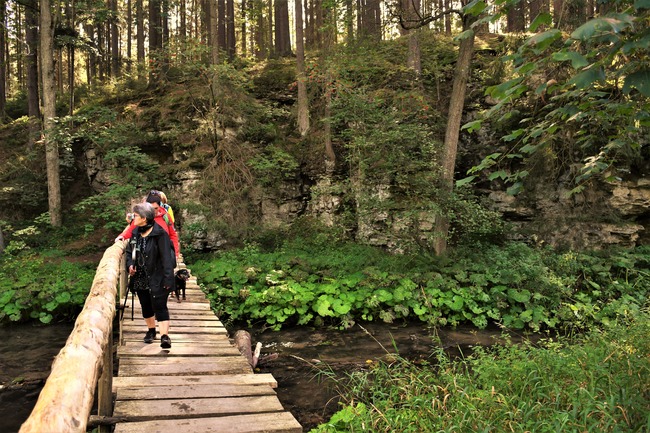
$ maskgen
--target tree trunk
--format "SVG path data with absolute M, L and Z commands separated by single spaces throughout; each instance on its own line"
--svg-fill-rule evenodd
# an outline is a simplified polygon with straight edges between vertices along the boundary
M 520 33 L 525 31 L 526 23 L 524 14 L 525 12 L 524 4 L 518 2 L 509 6 L 507 12 L 507 28 L 508 32 L 515 33 Z
M 132 66 L 132 39 L 133 35 L 132 24 L 132 0 L 127 0 L 126 8 L 127 10 L 127 43 L 126 64 L 127 72 L 130 73 Z
M 268 12 L 269 10 L 268 21 L 268 26 L 269 26 L 267 35 L 268 35 L 269 40 L 267 41 L 268 43 L 267 49 L 268 49 L 269 56 L 270 58 L 273 54 L 273 0 L 269 0 L 269 7 Z
M 474 32 L 470 31 L 469 35 L 461 40 L 450 101 L 441 168 L 441 188 L 449 194 L 453 191 L 453 187 L 456 156 L 467 85 L 470 73 L 474 47 Z M 446 253 L 449 227 L 449 218 L 445 215 L 440 215 L 436 218 L 434 248 L 437 255 L 442 255 Z M 469 19 L 465 17 L 464 29 L 469 29 Z
M 241 25 L 241 33 L 242 45 L 241 43 L 242 51 L 242 57 L 247 57 L 247 27 L 246 22 L 248 15 L 248 5 L 247 0 L 241 0 L 241 18 L 242 16 Z
M 226 42 L 228 56 L 231 60 L 235 57 L 236 53 L 236 43 L 235 20 L 235 15 L 234 0 L 226 0 L 226 13 L 227 17 L 226 21 L 227 33 L 226 31 L 227 39 L 227 44 Z
M 69 115 L 74 114 L 75 102 L 75 49 L 74 44 L 67 44 L 68 62 L 68 79 L 69 101 Z M 66 8 L 67 26 L 70 28 L 74 28 L 75 16 L 75 5 L 74 0 L 71 0 L 68 7 Z
M 218 2 L 221 0 L 213 0 L 209 2 L 209 8 L 208 15 L 209 13 L 210 32 L 209 30 L 210 42 L 211 64 L 217 65 L 219 60 L 219 52 L 218 29 Z
M 29 2 L 25 9 L 25 36 L 27 48 L 27 53 L 25 57 L 28 108 L 29 124 L 29 129 L 28 148 L 33 149 L 36 140 L 39 134 L 41 126 L 41 120 L 38 75 L 38 35 L 37 30 L 38 26 L 36 6 L 38 5 L 34 2 Z
M 44 119 L 43 132 L 43 140 L 45 144 L 48 191 L 48 199 L 51 225 L 56 227 L 62 225 L 60 184 L 59 175 L 59 160 L 58 145 L 51 137 L 56 111 L 56 96 L 54 74 L 54 32 L 55 24 L 52 14 L 49 0 L 40 0 L 40 7 L 40 50 L 43 90 L 43 115 Z
M 160 82 L 161 78 L 161 64 L 162 32 L 161 9 L 161 0 L 149 0 L 149 51 L 150 73 L 150 84 L 156 84 Z
M 291 47 L 290 36 L 288 2 L 287 0 L 276 0 L 274 4 L 275 16 L 275 54 L 280 57 L 286 57 L 291 55 Z
M 225 11 L 226 9 L 225 4 L 225 0 L 217 0 L 217 19 L 218 25 L 217 29 L 218 33 L 217 41 L 219 50 L 226 51 L 226 17 Z
M 144 23 L 144 15 L 143 0 L 136 0 L 136 42 L 137 62 L 141 65 L 143 65 L 145 61 L 145 46 Z
M 6 41 L 6 0 L 0 0 L 0 74 L 0 123 L 4 123 L 6 107 L 6 75 L 7 65 L 6 58 L 7 60 Z
M 303 21 L 302 4 L 301 0 L 295 1 L 296 49 L 297 83 L 297 121 L 299 133 L 304 137 L 309 129 L 309 105 L 306 82 L 304 48 Z
M 111 75 L 115 78 L 119 78 L 120 74 L 120 63 L 119 40 L 118 17 L 118 9 L 117 0 L 111 0 L 110 2 L 112 13 L 113 11 L 114 17 L 110 20 L 111 32 Z
M 348 44 L 352 44 L 354 40 L 354 9 L 353 11 L 354 6 L 352 0 L 344 0 L 345 4 L 345 21 L 344 25 L 346 30 L 346 41 Z

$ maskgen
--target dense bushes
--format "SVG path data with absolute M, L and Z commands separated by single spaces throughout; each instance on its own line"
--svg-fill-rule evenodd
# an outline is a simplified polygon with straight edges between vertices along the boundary
M 44 323 L 50 323 L 54 318 L 71 320 L 80 310 L 86 298 L 91 287 L 95 272 L 94 266 L 84 266 L 59 259 L 47 261 L 42 257 L 31 253 L 26 253 L 15 257 L 5 255 L 3 260 L 0 264 L 0 323 L 15 322 L 33 319 L 37 319 Z
M 288 324 L 331 324 L 344 328 L 359 320 L 391 322 L 395 320 L 417 319 L 432 325 L 454 325 L 467 321 L 482 329 L 492 321 L 509 328 L 538 330 L 542 328 L 571 327 L 585 328 L 594 323 L 607 323 L 613 319 L 635 315 L 647 302 L 650 284 L 646 271 L 649 266 L 647 248 L 605 253 L 555 253 L 547 249 L 536 249 L 520 243 L 511 243 L 504 246 L 475 245 L 472 250 L 459 250 L 446 260 L 416 256 L 395 256 L 371 247 L 349 244 L 311 243 L 303 239 L 286 243 L 282 249 L 267 253 L 254 246 L 223 254 L 210 260 L 201 260 L 192 265 L 220 317 L 235 320 L 262 321 L 276 329 Z

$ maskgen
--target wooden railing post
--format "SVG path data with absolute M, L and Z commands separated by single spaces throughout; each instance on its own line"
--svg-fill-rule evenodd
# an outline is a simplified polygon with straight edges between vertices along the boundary
M 112 407 L 111 385 L 113 364 L 112 360 L 113 346 L 112 331 L 116 308 L 116 300 L 118 283 L 126 242 L 115 244 L 108 248 L 99 264 L 91 289 L 83 308 L 66 343 L 54 360 L 50 374 L 29 417 L 21 426 L 20 433 L 38 433 L 49 432 L 66 433 L 70 432 L 85 433 L 89 415 L 93 405 L 95 390 L 102 375 L 99 405 L 106 411 L 106 401 Z
M 108 417 L 113 414 L 112 382 L 113 374 L 113 326 L 111 326 L 108 338 L 108 344 L 103 356 L 102 371 L 98 384 L 97 403 L 98 401 L 98 416 L 101 417 L 105 416 Z M 113 428 L 109 425 L 98 425 L 98 433 L 110 433 Z
M 128 275 L 126 271 L 126 255 L 122 255 L 122 262 L 120 267 L 119 284 L 119 291 L 118 302 L 122 302 L 128 292 Z M 123 344 L 123 320 L 119 320 L 119 331 L 118 344 Z M 121 318 L 126 312 L 125 310 L 120 313 Z

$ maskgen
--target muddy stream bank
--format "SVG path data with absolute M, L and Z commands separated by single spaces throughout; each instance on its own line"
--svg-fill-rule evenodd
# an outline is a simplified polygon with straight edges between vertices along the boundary
M 499 330 L 477 330 L 473 328 L 439 329 L 436 338 L 432 338 L 431 331 L 421 324 L 393 325 L 378 323 L 368 323 L 343 331 L 321 328 L 299 327 L 276 332 L 264 329 L 233 327 L 232 331 L 243 328 L 251 333 L 253 346 L 259 341 L 263 346 L 261 356 L 268 359 L 259 365 L 256 371 L 262 373 L 271 373 L 278 382 L 277 394 L 284 407 L 291 412 L 301 424 L 305 432 L 328 419 L 338 408 L 338 396 L 335 383 L 317 372 L 325 366 L 343 378 L 347 372 L 368 368 L 368 361 L 374 361 L 398 352 L 400 356 L 410 359 L 425 359 L 430 356 L 434 347 L 439 344 L 453 355 L 477 345 L 491 345 L 498 341 L 501 335 Z M 16 433 L 31 412 L 50 370 L 51 362 L 63 346 L 73 327 L 72 323 L 41 326 L 29 324 L 13 325 L 0 328 L 5 337 L 0 348 L 0 433 Z

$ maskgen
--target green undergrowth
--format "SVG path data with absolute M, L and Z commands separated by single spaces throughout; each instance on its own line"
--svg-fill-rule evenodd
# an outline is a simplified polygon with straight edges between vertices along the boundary
M 346 377 L 334 377 L 342 397 L 342 409 L 327 422 L 310 431 L 314 433 L 357 432 L 472 432 L 526 432 L 545 433 L 568 432 L 650 432 L 650 316 L 647 310 L 628 323 L 596 329 L 579 338 L 564 338 L 523 345 L 507 345 L 475 350 L 468 358 L 452 361 L 441 351 L 436 353 L 431 363 L 416 364 L 400 358 L 387 362 L 374 362 L 368 370 L 350 374 Z
M 549 249 L 538 249 L 519 243 L 500 245 L 476 245 L 470 250 L 458 250 L 444 260 L 422 256 L 391 255 L 379 249 L 348 243 L 316 243 L 300 239 L 284 243 L 283 247 L 271 252 L 252 246 L 196 261 L 192 266 L 219 316 L 227 320 L 261 322 L 275 329 L 290 325 L 332 325 L 344 329 L 359 321 L 381 321 L 389 323 L 400 320 L 418 320 L 434 326 L 456 325 L 466 322 L 483 329 L 491 322 L 515 329 L 586 328 L 637 314 L 647 302 L 650 283 L 648 276 L 649 248 L 593 253 L 556 253 Z
M 12 256 L 5 254 L 0 264 L 0 323 L 17 322 L 36 320 L 46 324 L 56 320 L 72 320 L 82 307 L 91 288 L 96 266 L 71 262 L 60 257 L 47 257 L 33 253 L 25 253 L 17 256 Z

